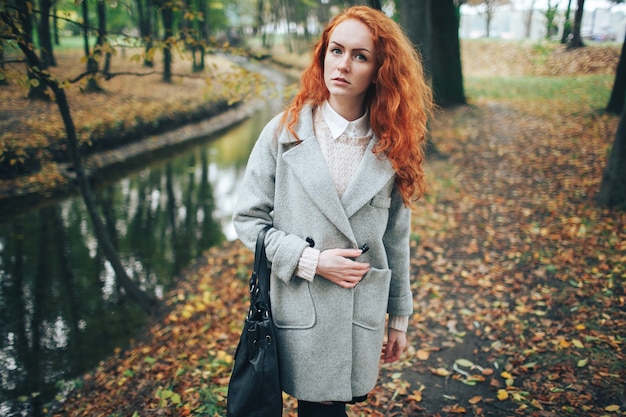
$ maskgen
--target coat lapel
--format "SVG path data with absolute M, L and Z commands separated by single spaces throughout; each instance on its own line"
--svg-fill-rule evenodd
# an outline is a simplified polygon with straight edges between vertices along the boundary
M 340 232 L 352 241 L 356 242 L 350 223 L 330 177 L 325 161 L 316 139 L 313 136 L 305 139 L 298 145 L 282 154 L 283 159 L 290 168 L 304 189 L 316 206 Z
M 371 151 L 376 141 L 371 139 L 366 150 L 363 158 L 356 172 L 343 195 L 341 201 L 347 217 L 349 218 L 372 199 L 388 182 L 395 174 L 391 163 L 387 158 L 378 156 Z

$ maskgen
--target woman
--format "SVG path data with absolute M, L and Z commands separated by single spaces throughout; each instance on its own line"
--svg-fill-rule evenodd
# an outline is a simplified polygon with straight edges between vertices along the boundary
M 271 302 L 277 333 L 281 365 L 282 390 L 298 399 L 298 416 L 346 416 L 345 404 L 364 400 L 376 383 L 381 353 L 384 363 L 399 360 L 407 344 L 406 332 L 413 305 L 409 277 L 410 204 L 424 189 L 422 162 L 426 122 L 432 106 L 431 93 L 423 77 L 421 63 L 414 49 L 396 23 L 379 11 L 367 7 L 357 6 L 345 10 L 329 23 L 315 47 L 311 65 L 303 72 L 301 89 L 283 114 L 276 117 L 264 128 L 250 156 L 234 217 L 234 224 L 240 239 L 252 249 L 258 234 L 265 225 L 271 225 L 265 240 L 267 255 L 272 267 Z M 383 344 L 388 313 L 387 342 Z

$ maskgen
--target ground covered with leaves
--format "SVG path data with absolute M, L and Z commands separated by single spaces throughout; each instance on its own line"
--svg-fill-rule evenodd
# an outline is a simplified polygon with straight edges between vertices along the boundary
M 500 68 L 503 54 L 512 54 L 510 45 L 478 43 L 463 46 L 465 66 L 482 70 L 492 61 L 497 72 L 466 73 L 470 105 L 439 112 L 432 126 L 432 139 L 438 151 L 426 164 L 430 188 L 413 212 L 412 266 L 415 309 L 409 332 L 410 348 L 400 363 L 382 366 L 380 382 L 365 403 L 349 407 L 350 416 L 613 416 L 626 415 L 626 300 L 623 289 L 626 272 L 626 213 L 598 207 L 594 201 L 619 118 L 602 113 L 600 103 L 608 98 L 618 48 L 585 49 L 570 53 L 556 47 L 521 46 L 522 53 L 508 58 L 509 68 Z M 129 347 L 121 349 L 80 380 L 64 402 L 51 409 L 54 416 L 224 416 L 225 397 L 233 356 L 247 305 L 247 283 L 253 255 L 235 241 L 209 251 L 188 270 L 176 289 L 164 299 L 169 311 Z M 568 65 L 554 65 L 554 72 L 537 74 L 538 63 L 522 73 L 505 73 L 534 59 L 533 51 L 541 54 L 544 63 L 561 53 Z M 285 415 L 296 416 L 294 399 L 286 396 Z M 584 99 L 595 91 L 603 91 L 598 101 Z M 470 49 L 483 64 L 471 61 Z

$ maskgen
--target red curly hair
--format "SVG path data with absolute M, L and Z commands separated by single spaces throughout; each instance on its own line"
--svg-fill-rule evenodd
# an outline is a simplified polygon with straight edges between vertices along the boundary
M 406 205 L 410 207 L 413 197 L 418 200 L 426 190 L 423 167 L 425 138 L 428 118 L 433 110 L 432 92 L 425 79 L 421 60 L 416 50 L 403 32 L 399 25 L 380 11 L 366 6 L 355 6 L 346 9 L 330 21 L 315 45 L 311 63 L 301 76 L 301 88 L 284 113 L 282 122 L 296 138 L 295 129 L 299 119 L 300 110 L 306 105 L 318 106 L 330 97 L 324 81 L 324 61 L 330 37 L 335 27 L 346 20 L 354 19 L 364 23 L 371 31 L 378 71 L 375 80 L 366 95 L 365 104 L 369 109 L 371 127 L 378 139 L 373 153 L 386 156 L 390 161 L 396 173 L 396 183 Z

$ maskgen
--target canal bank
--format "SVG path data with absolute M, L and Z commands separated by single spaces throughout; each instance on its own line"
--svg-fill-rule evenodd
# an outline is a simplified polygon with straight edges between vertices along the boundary
M 201 111 L 206 117 L 190 115 L 192 122 L 183 122 L 185 115 L 176 114 L 171 122 L 161 120 L 160 124 L 166 126 L 161 133 L 151 133 L 154 129 L 148 128 L 142 136 L 141 130 L 133 140 L 125 139 L 122 144 L 113 148 L 94 151 L 83 155 L 83 163 L 87 174 L 92 181 L 98 181 L 111 172 L 123 171 L 129 166 L 156 159 L 171 152 L 194 144 L 199 139 L 215 134 L 241 122 L 273 100 L 282 95 L 286 86 L 297 78 L 297 70 L 293 71 L 284 64 L 274 63 L 270 57 L 260 61 L 238 56 L 231 56 L 227 58 L 234 64 L 250 72 L 259 74 L 266 83 L 263 91 L 251 96 L 249 100 L 226 103 L 217 103 Z M 78 187 L 71 163 L 60 162 L 52 172 L 43 171 L 38 174 L 12 180 L 0 180 L 0 219 L 50 200 L 62 198 L 78 193 Z M 45 118 L 56 117 L 56 108 L 50 103 L 52 113 L 38 115 Z M 29 128 L 22 123 L 21 130 Z M 10 118 L 10 113 L 4 116 Z M 102 135 L 107 136 L 106 131 Z

